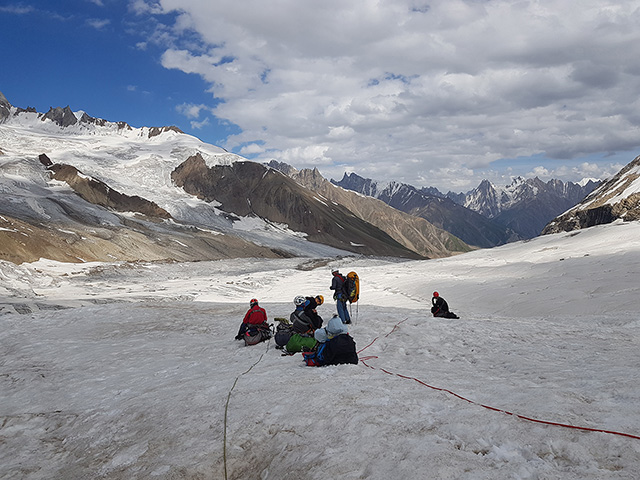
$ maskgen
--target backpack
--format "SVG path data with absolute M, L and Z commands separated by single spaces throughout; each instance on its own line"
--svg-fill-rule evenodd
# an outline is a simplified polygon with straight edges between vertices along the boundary
M 325 364 L 324 355 L 324 351 L 327 343 L 320 343 L 317 349 L 312 351 L 306 351 L 302 353 L 306 366 L 322 366 Z
M 294 332 L 297 333 L 304 334 L 308 332 L 313 329 L 313 322 L 304 311 L 300 311 L 296 310 L 291 315 L 292 327 Z
M 271 331 L 268 325 L 262 324 L 260 325 L 250 325 L 244 335 L 245 346 L 251 346 L 267 340 L 271 338 Z
M 286 351 L 291 354 L 302 352 L 306 348 L 310 350 L 314 349 L 317 343 L 316 338 L 301 335 L 295 332 L 290 338 L 285 347 Z
M 287 344 L 294 332 L 292 324 L 286 319 L 282 319 L 276 318 L 275 320 L 279 321 L 275 331 L 274 339 L 276 344 L 276 348 L 282 349 Z
M 357 302 L 359 298 L 359 278 L 356 272 L 354 271 L 348 273 L 345 280 L 343 285 L 343 289 L 348 301 L 351 303 Z

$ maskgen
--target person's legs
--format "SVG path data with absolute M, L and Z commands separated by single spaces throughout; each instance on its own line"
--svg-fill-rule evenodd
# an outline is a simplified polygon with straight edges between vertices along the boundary
M 338 314 L 340 318 L 344 324 L 350 324 L 351 322 L 350 316 L 346 305 L 346 302 L 339 299 L 337 301 L 337 308 Z
M 237 340 L 241 340 L 243 337 L 247 329 L 247 325 L 244 323 L 242 323 L 239 330 L 238 335 L 234 338 Z

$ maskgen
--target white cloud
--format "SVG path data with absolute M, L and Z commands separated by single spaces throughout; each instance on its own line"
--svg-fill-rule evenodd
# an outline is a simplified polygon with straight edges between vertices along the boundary
M 444 165 L 448 173 L 439 181 L 459 184 L 462 176 L 474 187 L 480 172 L 489 171 L 492 161 L 543 154 L 552 159 L 568 160 L 610 152 L 639 150 L 640 69 L 636 60 L 640 55 L 640 1 L 584 0 L 577 9 L 574 0 L 473 1 L 439 0 L 426 4 L 411 0 L 346 2 L 330 0 L 321 3 L 286 0 L 274 4 L 256 1 L 161 0 L 158 4 L 136 0 L 131 8 L 138 13 L 176 13 L 157 17 L 160 22 L 172 18 L 155 41 L 169 45 L 161 59 L 164 66 L 201 76 L 209 85 L 212 95 L 224 101 L 213 108 L 216 116 L 239 126 L 243 133 L 229 137 L 225 147 L 234 150 L 258 139 L 264 146 L 264 160 L 275 158 L 302 168 L 317 160 L 320 168 L 341 173 L 347 168 L 369 177 L 371 171 L 415 183 L 414 178 L 428 179 Z
M 22 15 L 34 12 L 36 10 L 31 6 L 27 6 L 20 4 L 14 4 L 12 5 L 0 6 L 0 12 L 12 14 Z
M 190 124 L 193 129 L 199 130 L 206 126 L 210 125 L 210 121 L 209 117 L 208 117 L 203 120 L 198 122 L 199 121 L 191 121 Z
M 87 24 L 94 28 L 98 30 L 101 30 L 111 23 L 111 20 L 107 19 L 89 19 L 88 21 L 87 19 Z
M 244 156 L 250 156 L 262 153 L 265 151 L 264 147 L 260 145 L 255 143 L 251 143 L 251 144 L 243 146 L 240 150 L 240 154 Z
M 201 104 L 199 105 L 184 103 L 176 107 L 176 111 L 190 119 L 196 119 L 200 117 L 200 113 L 203 109 L 207 110 L 210 109 L 206 106 Z

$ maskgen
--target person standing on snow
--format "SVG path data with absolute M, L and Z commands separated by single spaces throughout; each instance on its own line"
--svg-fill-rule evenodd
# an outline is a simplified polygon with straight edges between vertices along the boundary
M 439 293 L 437 291 L 433 292 L 432 303 L 431 311 L 434 317 L 453 318 L 455 319 L 460 318 L 454 313 L 449 311 L 449 307 L 448 304 L 444 298 L 440 297 Z
M 250 309 L 246 312 L 238 333 L 235 339 L 238 340 L 242 340 L 247 329 L 252 325 L 258 326 L 259 325 L 263 325 L 268 329 L 266 310 L 259 306 L 258 301 L 256 298 L 250 300 Z
M 339 269 L 335 268 L 331 272 L 333 277 L 330 289 L 334 291 L 333 297 L 336 302 L 337 311 L 338 315 L 344 324 L 351 324 L 351 319 L 346 304 L 348 299 L 344 290 L 346 278 L 340 274 Z

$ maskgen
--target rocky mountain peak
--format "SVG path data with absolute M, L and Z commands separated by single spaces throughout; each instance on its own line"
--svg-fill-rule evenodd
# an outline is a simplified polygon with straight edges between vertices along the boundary
M 0 122 L 4 121 L 9 115 L 12 106 L 3 94 L 4 93 L 0 92 Z
M 71 125 L 75 125 L 78 121 L 78 120 L 68 105 L 64 108 L 58 107 L 54 108 L 50 107 L 49 111 L 41 117 L 42 121 L 48 119 L 52 121 L 58 125 L 62 127 L 67 127 Z

